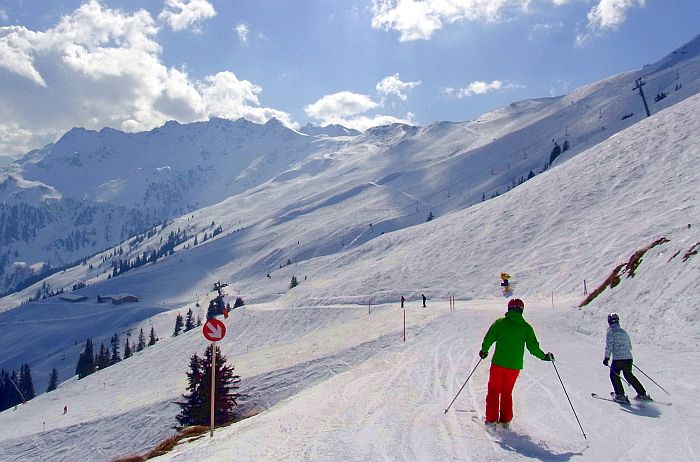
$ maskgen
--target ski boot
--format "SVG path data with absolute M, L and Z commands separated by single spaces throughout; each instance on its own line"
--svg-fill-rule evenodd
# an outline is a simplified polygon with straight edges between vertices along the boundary
M 630 404 L 628 397 L 622 394 L 619 395 L 613 392 L 611 392 L 611 396 L 614 401 L 620 403 L 626 404 Z
M 510 422 L 499 422 L 499 423 L 503 429 L 509 429 L 510 425 Z
M 649 395 L 645 394 L 639 394 L 633 399 L 640 401 L 653 401 L 653 400 Z

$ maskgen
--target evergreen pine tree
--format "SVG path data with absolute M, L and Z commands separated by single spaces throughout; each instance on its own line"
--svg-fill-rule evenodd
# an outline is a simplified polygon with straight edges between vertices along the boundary
M 555 141 L 555 144 L 550 155 L 549 165 L 551 165 L 556 158 L 561 154 L 561 147 Z
M 207 311 L 206 318 L 209 319 L 215 318 L 218 313 L 217 312 L 217 306 L 215 300 L 211 300 L 208 307 Z
M 110 365 L 116 364 L 117 362 L 121 361 L 121 358 L 119 352 L 119 338 L 117 334 L 115 333 L 111 340 L 111 350 Z
M 178 336 L 181 331 L 182 331 L 183 325 L 184 324 L 182 316 L 178 313 L 177 317 L 176 318 L 173 336 Z
M 428 216 L 427 218 L 427 222 L 432 221 L 434 219 L 434 215 L 433 215 L 432 211 L 430 211 Z
M 289 288 L 291 288 L 290 289 L 295 287 L 299 284 L 298 283 L 296 276 L 292 276 Z
M 18 386 L 25 400 L 29 400 L 35 397 L 35 390 L 33 384 L 30 367 L 28 363 L 22 363 L 20 370 L 20 374 Z
M 204 358 L 199 359 L 195 353 L 191 359 L 188 377 L 188 394 L 182 395 L 186 402 L 176 403 L 181 407 L 181 411 L 176 418 L 181 426 L 196 425 L 205 425 L 209 424 L 211 393 L 212 347 L 208 346 Z M 214 408 L 215 424 L 223 424 L 231 421 L 234 415 L 233 409 L 237 404 L 236 399 L 241 395 L 235 392 L 238 388 L 240 377 L 234 374 L 233 366 L 226 365 L 226 359 L 221 353 L 220 347 L 215 347 L 216 361 L 215 406 Z
M 80 354 L 77 366 L 76 367 L 76 373 L 80 379 L 95 372 L 95 363 L 93 353 L 93 347 L 92 340 L 88 338 L 85 345 L 84 351 Z
M 52 391 L 56 389 L 58 384 L 58 372 L 56 368 L 53 368 L 50 376 L 48 386 L 46 392 L 48 392 Z
M 97 369 L 102 370 L 110 365 L 110 361 L 109 350 L 105 346 L 103 342 L 102 342 L 98 353 L 95 357 L 94 361 Z
M 175 417 L 182 427 L 191 425 L 195 425 L 200 422 L 205 422 L 209 415 L 208 409 L 204 407 L 202 384 L 202 360 L 195 352 L 190 361 L 190 369 L 187 373 L 187 379 L 188 383 L 187 388 L 188 393 L 181 395 L 186 401 L 177 403 L 181 408 L 181 412 Z
M 143 332 L 143 330 L 141 327 L 140 331 L 137 344 L 136 347 L 136 352 L 140 352 L 144 349 L 146 345 L 145 336 Z
M 129 341 L 128 336 L 125 343 L 124 355 L 124 359 L 126 359 L 132 356 L 133 355 Z
M 157 340 L 154 329 L 155 328 L 151 327 L 150 335 L 148 345 L 149 346 L 156 345 L 154 344 L 158 341 Z
M 192 330 L 195 326 L 193 313 L 191 308 L 189 308 L 185 318 L 184 328 L 185 332 Z

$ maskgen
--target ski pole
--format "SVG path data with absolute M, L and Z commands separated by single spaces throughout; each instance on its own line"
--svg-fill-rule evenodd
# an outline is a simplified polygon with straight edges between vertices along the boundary
M 460 389 L 444 412 L 446 414 L 461 392 L 466 385 L 468 381 L 471 377 L 478 366 L 481 362 L 483 358 L 480 358 L 476 365 L 471 372 Z
M 633 366 L 648 378 L 655 384 L 660 388 L 666 393 L 670 396 L 670 393 L 655 381 L 650 377 L 643 371 L 640 368 L 633 364 Z
M 606 367 L 613 373 L 630 386 L 632 385 L 624 378 L 620 372 L 616 372 L 612 367 L 613 366 L 604 366 Z
M 576 413 L 572 403 L 565 388 L 562 380 L 559 374 L 554 361 L 552 358 L 552 364 L 559 379 L 565 394 L 570 405 L 584 437 L 584 439 L 587 439 L 586 435 L 582 427 L 578 417 Z

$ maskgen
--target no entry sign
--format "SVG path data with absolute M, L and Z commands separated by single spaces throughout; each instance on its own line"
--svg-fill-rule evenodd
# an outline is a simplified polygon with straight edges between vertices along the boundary
M 221 340 L 225 336 L 226 332 L 226 328 L 224 323 L 214 318 L 207 321 L 204 325 L 203 329 L 203 333 L 206 339 L 210 341 L 215 342 Z

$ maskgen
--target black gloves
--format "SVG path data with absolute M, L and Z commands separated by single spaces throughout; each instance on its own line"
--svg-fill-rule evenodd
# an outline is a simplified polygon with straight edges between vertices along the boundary
M 479 354 L 480 358 L 484 359 L 488 356 L 488 352 L 480 351 L 479 350 Z
M 542 359 L 545 361 L 554 361 L 555 358 L 553 353 L 549 352 L 545 354 L 545 358 Z
M 607 356 L 605 359 L 604 357 L 603 364 L 604 366 L 609 367 L 609 359 Z

